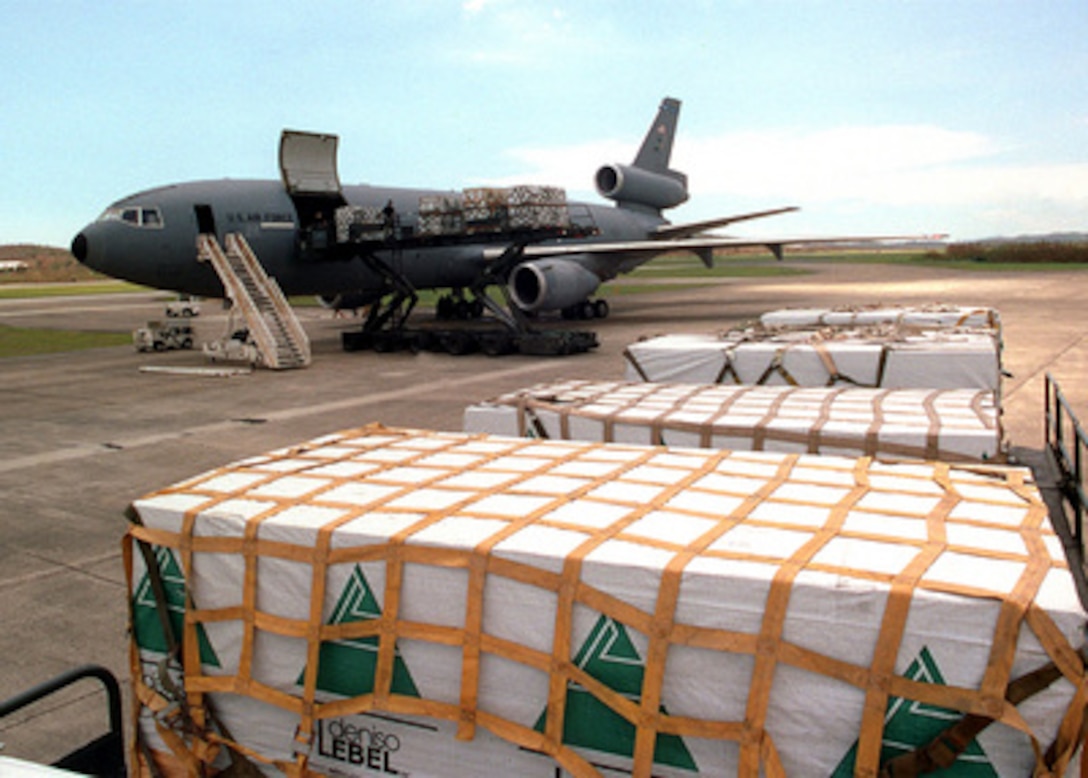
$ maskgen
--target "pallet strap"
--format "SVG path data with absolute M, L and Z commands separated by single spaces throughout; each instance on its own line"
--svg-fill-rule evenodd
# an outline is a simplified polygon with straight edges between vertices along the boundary
M 976 714 L 967 714 L 943 731 L 929 743 L 912 751 L 893 758 L 883 765 L 879 774 L 880 778 L 911 778 L 933 772 L 950 768 L 976 737 L 996 719 Z M 1049 687 L 1062 676 L 1061 671 L 1053 661 L 1033 671 L 1016 679 L 1009 684 L 1006 700 L 1014 706 Z

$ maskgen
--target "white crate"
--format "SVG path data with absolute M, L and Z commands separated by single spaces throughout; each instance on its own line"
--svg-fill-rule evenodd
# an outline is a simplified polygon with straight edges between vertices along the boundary
M 506 776 L 611 775 L 617 770 L 675 778 L 694 774 L 824 776 L 848 770 L 855 752 L 863 774 L 874 774 L 882 739 L 926 743 L 961 710 L 1000 717 L 971 743 L 971 756 L 1004 777 L 1030 775 L 1037 759 L 1026 732 L 1045 750 L 1064 722 L 1073 737 L 1055 752 L 1068 757 L 1080 736 L 1073 688 L 1085 680 L 1077 653 L 1085 616 L 1043 504 L 1024 469 L 959 470 L 942 464 L 882 464 L 863 459 L 683 450 L 395 430 L 375 426 L 332 435 L 215 470 L 135 501 L 129 539 L 149 543 L 164 581 L 161 612 L 141 555 L 128 548 L 135 637 L 132 671 L 141 736 L 168 765 L 211 756 L 203 703 L 208 700 L 222 728 L 217 739 L 239 743 L 272 774 L 277 768 L 354 775 Z M 1055 658 L 1064 678 L 1015 709 L 1003 702 L 1008 683 Z M 185 675 L 158 672 L 165 648 L 161 615 L 169 615 L 187 648 Z M 179 683 L 186 719 L 169 703 Z
M 626 379 L 666 383 L 729 383 L 767 385 L 828 386 L 846 385 L 889 388 L 969 388 L 999 391 L 1001 375 L 1000 345 L 992 334 L 977 330 L 923 331 L 907 335 L 865 330 L 837 330 L 832 333 L 811 330 L 777 331 L 751 328 L 718 335 L 680 334 L 655 337 L 633 343 L 625 349 Z
M 993 392 L 985 390 L 818 388 L 673 384 L 571 380 L 530 387 L 468 406 L 464 416 L 464 431 L 561 439 L 740 450 L 776 451 L 893 458 L 935 459 L 964 462 L 1003 461 L 1005 456 L 1000 417 Z
M 905 327 L 921 329 L 941 329 L 970 328 L 991 331 L 1000 338 L 1001 334 L 1001 322 L 999 312 L 991 307 L 936 304 L 910 306 L 909 305 L 876 305 L 844 306 L 832 308 L 796 308 L 776 310 L 763 314 L 759 322 L 766 328 L 857 327 L 871 325 L 899 325 Z

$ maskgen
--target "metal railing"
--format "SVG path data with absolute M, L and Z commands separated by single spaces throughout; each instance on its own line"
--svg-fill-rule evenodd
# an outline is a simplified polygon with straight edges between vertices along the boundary
M 1085 556 L 1084 518 L 1086 499 L 1084 468 L 1088 453 L 1088 437 L 1053 376 L 1047 373 L 1045 379 L 1045 407 L 1046 445 L 1059 471 L 1058 489 L 1071 512 L 1070 530 L 1082 560 Z
M 69 753 L 52 765 L 65 770 L 108 778 L 121 778 L 125 777 L 124 740 L 120 688 L 117 680 L 108 669 L 95 665 L 87 665 L 66 672 L 13 697 L 0 702 L 0 718 L 5 717 L 84 679 L 98 680 L 103 686 L 107 696 L 107 708 L 109 723 L 108 732 Z

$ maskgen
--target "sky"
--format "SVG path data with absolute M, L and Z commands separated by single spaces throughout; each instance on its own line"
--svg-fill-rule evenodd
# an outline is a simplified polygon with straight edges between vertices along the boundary
M 677 223 L 794 204 L 802 211 L 732 227 L 733 236 L 949 233 L 951 240 L 1088 230 L 1088 3 L 1083 0 L 539 0 L 329 0 L 313 3 L 242 0 L 36 0 L 30 3 L 0 0 L 0 166 L 0 242 L 63 246 L 112 201 L 143 189 L 186 180 L 278 178 L 278 137 L 284 127 L 338 134 L 341 182 L 436 188 L 537 183 L 564 186 L 570 199 L 604 203 L 593 189 L 593 173 L 604 162 L 630 162 L 664 96 L 683 101 L 671 166 L 689 175 L 690 201 L 666 214 Z

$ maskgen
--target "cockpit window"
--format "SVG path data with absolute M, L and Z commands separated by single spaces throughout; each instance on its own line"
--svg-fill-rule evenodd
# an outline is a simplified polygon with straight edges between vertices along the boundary
M 108 209 L 100 216 L 99 221 L 120 221 L 135 227 L 148 228 L 162 228 L 163 222 L 160 209 L 156 207 L 140 207 L 130 206 L 128 207 L 117 207 Z

